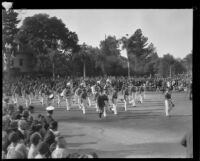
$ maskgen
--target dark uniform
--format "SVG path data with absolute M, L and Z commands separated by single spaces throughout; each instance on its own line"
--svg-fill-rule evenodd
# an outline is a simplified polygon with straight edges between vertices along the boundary
M 105 110 L 106 105 L 105 101 L 109 102 L 108 101 L 108 97 L 104 94 L 100 94 L 102 95 L 99 95 L 97 99 L 97 103 L 99 108 L 99 115 L 100 119 L 101 117 L 104 112 L 104 117 L 106 117 L 106 108 Z

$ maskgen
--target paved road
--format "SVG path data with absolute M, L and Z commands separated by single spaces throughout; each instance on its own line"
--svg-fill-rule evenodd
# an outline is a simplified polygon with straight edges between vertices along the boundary
M 68 149 L 73 152 L 78 151 L 82 153 L 85 152 L 96 151 L 100 158 L 140 158 L 158 158 L 185 158 L 185 149 L 180 145 L 180 141 L 186 131 L 192 128 L 192 102 L 185 98 L 185 93 L 175 93 L 172 97 L 175 103 L 175 107 L 171 113 L 171 117 L 165 117 L 164 112 L 164 97 L 162 94 L 148 93 L 143 104 L 138 104 L 137 107 L 132 107 L 128 108 L 128 112 L 125 112 L 120 102 L 118 106 L 119 114 L 116 116 L 110 112 L 107 117 L 100 120 L 93 106 L 87 109 L 86 115 L 83 115 L 81 111 L 75 105 L 72 110 L 68 112 L 64 108 L 56 108 L 54 115 L 55 119 L 59 121 L 59 131 L 65 136 L 68 143 Z M 39 113 L 45 113 L 45 109 L 40 106 L 36 107 L 36 115 Z

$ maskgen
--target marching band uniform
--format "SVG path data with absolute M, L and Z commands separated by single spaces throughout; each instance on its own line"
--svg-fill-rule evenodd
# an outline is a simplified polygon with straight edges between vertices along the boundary
M 142 86 L 140 86 L 139 89 L 139 102 L 142 103 L 143 103 L 143 94 L 144 90 Z
M 92 94 L 92 91 L 90 87 L 88 87 L 86 91 L 87 91 L 87 94 L 88 98 L 87 96 L 89 107 L 92 105 L 90 98 Z
M 113 95 L 112 96 L 113 110 L 115 115 L 117 115 L 117 96 L 118 94 L 116 89 L 115 88 Z
M 81 105 L 81 96 L 80 98 L 82 91 L 81 87 L 78 87 L 75 92 L 75 94 L 76 102 L 77 102 L 80 109 L 82 108 Z
M 69 111 L 71 107 L 71 98 L 72 100 L 71 95 L 72 97 L 72 92 L 68 83 L 68 88 L 67 86 L 65 94 L 66 100 L 66 110 Z
M 131 105 L 134 107 L 136 107 L 135 101 L 136 97 L 136 87 L 134 86 L 131 87 L 131 92 L 132 100 L 129 102 L 133 104 Z
M 167 89 L 165 95 L 165 112 L 166 116 L 169 116 L 169 113 L 174 106 L 174 105 L 171 99 L 171 94 L 169 93 L 169 89 Z
M 81 103 L 83 114 L 87 113 L 86 112 L 86 109 L 88 105 L 87 98 L 87 93 L 86 89 L 83 89 L 82 93 L 81 94 Z
M 95 86 L 95 94 L 94 98 L 96 111 L 99 112 L 99 108 L 97 100 L 99 95 L 101 94 L 99 94 L 101 89 L 100 90 L 100 86 L 96 85 Z
M 105 94 L 104 92 L 104 94 L 100 94 L 97 99 L 97 101 L 99 109 L 99 115 L 100 119 L 103 113 L 104 117 L 106 117 L 106 108 L 108 105 L 108 98 Z
M 128 87 L 125 87 L 124 94 L 124 103 L 125 111 L 127 111 L 127 109 L 129 101 L 129 94 Z

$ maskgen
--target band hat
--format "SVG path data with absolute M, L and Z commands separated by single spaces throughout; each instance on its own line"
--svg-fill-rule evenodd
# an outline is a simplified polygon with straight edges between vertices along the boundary
M 48 111 L 53 111 L 55 108 L 53 106 L 49 106 L 45 109 Z
M 52 94 L 50 95 L 49 96 L 50 99 L 54 97 L 54 95 Z

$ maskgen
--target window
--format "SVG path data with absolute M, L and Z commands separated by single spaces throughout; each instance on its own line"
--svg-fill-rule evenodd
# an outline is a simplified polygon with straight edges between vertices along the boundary
M 22 66 L 23 66 L 23 59 L 19 59 L 19 65 Z

